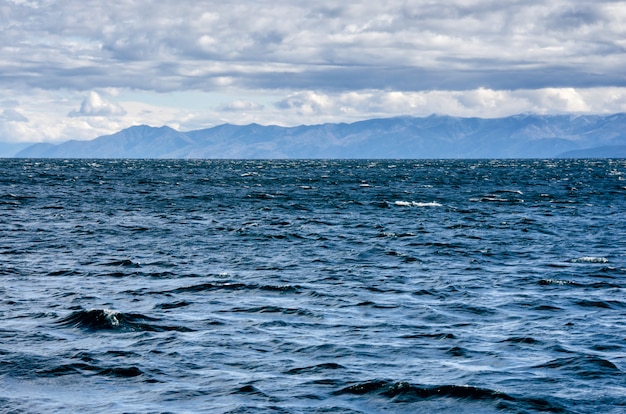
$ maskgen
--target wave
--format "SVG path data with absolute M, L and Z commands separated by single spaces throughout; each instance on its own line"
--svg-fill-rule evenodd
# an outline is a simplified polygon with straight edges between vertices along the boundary
M 552 369 L 564 372 L 568 372 L 584 378 L 597 378 L 615 375 L 620 377 L 624 373 L 612 362 L 594 355 L 580 355 L 572 357 L 556 359 L 540 365 L 535 366 L 535 368 L 546 369 Z
M 457 339 L 457 338 L 454 334 L 450 333 L 422 333 L 418 334 L 412 334 L 402 335 L 401 338 L 406 339 L 423 339 L 421 338 L 432 339 L 440 340 L 447 339 Z
M 508 203 L 524 203 L 524 200 L 520 198 L 516 198 L 515 196 L 509 197 L 505 197 L 501 195 L 505 194 L 509 194 L 522 195 L 522 192 L 512 191 L 496 191 L 496 192 L 478 197 L 473 197 L 468 200 L 471 202 L 485 202 Z
M 13 205 L 15 206 L 23 204 L 24 201 L 37 199 L 35 196 L 22 195 L 18 195 L 10 193 L 5 193 L 7 194 L 0 195 L 0 205 Z
M 78 328 L 89 331 L 150 331 L 154 332 L 171 331 L 175 331 L 188 332 L 193 330 L 185 327 L 160 325 L 155 323 L 158 319 L 135 313 L 123 313 L 106 309 L 93 309 L 91 310 L 82 310 L 74 312 L 68 316 L 58 321 L 59 326 Z
M 51 271 L 47 273 L 47 276 L 80 276 L 84 274 L 83 272 L 76 270 L 59 270 L 55 271 Z
M 497 190 L 493 192 L 496 194 L 505 194 L 509 193 L 510 194 L 514 194 L 523 195 L 523 192 L 519 190 L 514 190 L 504 189 L 500 189 L 502 190 Z
M 541 344 L 541 341 L 539 341 L 531 337 L 527 336 L 522 336 L 524 337 L 511 337 L 501 341 L 499 342 L 503 343 L 507 343 L 524 344 L 530 345 Z
M 567 411 L 554 402 L 538 398 L 515 397 L 506 393 L 494 390 L 465 385 L 446 385 L 432 386 L 416 385 L 405 382 L 396 382 L 381 380 L 362 382 L 351 385 L 334 392 L 334 395 L 343 395 L 347 394 L 358 395 L 376 395 L 390 398 L 396 403 L 405 403 L 437 398 L 450 398 L 466 400 L 492 401 L 497 404 L 499 409 L 512 409 L 525 407 L 531 409 L 548 412 L 560 413 Z
M 381 238 L 398 238 L 413 237 L 418 236 L 414 233 L 410 232 L 401 233 L 387 232 L 381 232 L 381 233 L 376 236 L 376 237 Z
M 537 282 L 538 285 L 543 286 L 555 285 L 558 286 L 580 286 L 580 285 L 572 281 L 567 280 L 551 279 L 542 279 Z
M 570 262 L 575 263 L 609 263 L 608 259 L 602 257 L 584 256 L 586 257 L 582 257 L 570 260 Z
M 38 371 L 37 374 L 44 377 L 56 377 L 65 375 L 78 374 L 84 375 L 86 373 L 94 375 L 98 375 L 119 378 L 130 378 L 140 376 L 144 374 L 140 369 L 134 366 L 126 367 L 112 367 L 104 368 L 89 364 L 83 363 L 72 363 L 58 366 L 50 369 L 46 369 Z
M 231 394 L 235 394 L 254 395 L 270 399 L 271 397 L 252 385 L 248 384 L 243 386 L 242 386 L 232 392 Z
M 228 312 L 245 313 L 278 313 L 286 315 L 293 315 L 309 317 L 315 318 L 317 316 L 312 312 L 306 309 L 292 308 L 285 308 L 277 306 L 267 305 L 269 306 L 250 307 L 252 308 L 235 307 Z
M 339 364 L 335 363 L 324 363 L 316 365 L 304 367 L 294 368 L 285 372 L 288 374 L 292 374 L 292 375 L 308 373 L 308 374 L 313 373 L 318 373 L 330 370 L 345 369 L 345 367 Z
M 228 291 L 251 290 L 272 291 L 282 293 L 299 293 L 301 289 L 299 286 L 289 285 L 263 285 L 239 283 L 232 283 L 228 282 L 220 283 L 212 283 L 205 283 L 177 288 L 169 292 L 172 293 L 196 293 L 209 291 L 224 290 Z
M 573 303 L 577 304 L 575 305 L 585 308 L 602 308 L 607 309 L 620 308 L 624 308 L 624 303 L 619 301 L 609 300 L 605 301 L 601 300 L 579 300 Z
M 113 260 L 102 264 L 102 266 L 124 267 L 125 268 L 140 268 L 141 264 L 137 262 L 135 262 L 129 259 L 121 259 L 119 260 Z
M 192 304 L 186 301 L 177 301 L 175 302 L 162 303 L 155 305 L 155 308 L 164 310 L 173 309 L 189 306 Z
M 151 374 L 158 374 L 159 370 L 154 369 L 144 370 L 135 362 L 125 363 L 119 360 L 115 362 L 111 361 L 106 362 L 100 361 L 107 355 L 80 352 L 68 358 L 67 355 L 59 356 L 46 356 L 32 353 L 32 349 L 26 347 L 26 352 L 3 355 L 4 359 L 0 365 L 0 375 L 23 380 L 35 378 L 53 378 L 70 375 L 89 376 L 101 376 L 119 378 L 127 378 L 140 377 L 143 382 L 156 382 Z M 120 352 L 119 356 L 136 355 L 130 352 L 118 351 L 110 351 L 106 353 Z M 7 412 L 0 408 L 0 412 Z
M 579 288 L 604 289 L 621 288 L 624 287 L 618 283 L 603 282 L 583 283 L 574 282 L 569 280 L 549 279 L 540 279 L 537 283 L 542 286 L 548 286 L 552 285 L 559 286 L 567 286 Z
M 400 201 L 396 201 L 395 200 L 394 205 L 404 207 L 441 207 L 442 205 L 441 203 L 435 202 L 430 202 Z

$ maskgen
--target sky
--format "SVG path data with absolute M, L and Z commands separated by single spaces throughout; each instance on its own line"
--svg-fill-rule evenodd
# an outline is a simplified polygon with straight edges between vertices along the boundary
M 444 115 L 491 118 L 523 113 L 552 114 L 608 114 L 626 111 L 626 1 L 590 0 L 403 0 L 370 1 L 304 0 L 193 1 L 167 0 L 0 0 L 0 142 L 58 142 L 70 139 L 90 139 L 134 125 L 170 126 L 182 131 L 206 128 L 225 123 L 287 126 L 331 122 L 351 122 L 375 117 Z

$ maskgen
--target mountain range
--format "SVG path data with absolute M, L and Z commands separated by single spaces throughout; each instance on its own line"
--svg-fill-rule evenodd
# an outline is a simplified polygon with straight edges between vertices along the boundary
M 255 159 L 299 158 L 367 158 L 372 159 L 423 158 L 504 158 L 609 157 L 626 158 L 626 113 L 610 115 L 538 115 L 526 114 L 494 119 L 453 117 L 434 115 L 426 117 L 400 117 L 368 120 L 351 123 L 332 123 L 291 127 L 225 124 L 205 129 L 183 132 L 168 127 L 134 126 L 115 133 L 87 141 L 72 140 L 59 144 L 42 143 L 34 144 L 18 152 L 15 157 L 34 158 L 141 158 L 176 159 L 180 158 Z

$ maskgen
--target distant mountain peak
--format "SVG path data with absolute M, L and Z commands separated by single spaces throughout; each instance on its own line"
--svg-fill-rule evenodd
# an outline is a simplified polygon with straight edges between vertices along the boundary
M 137 125 L 90 141 L 70 141 L 59 144 L 33 145 L 19 152 L 17 157 L 110 158 L 415 158 L 549 158 L 565 153 L 580 156 L 605 153 L 593 149 L 599 147 L 620 148 L 626 144 L 626 114 L 600 115 L 548 115 L 522 114 L 493 119 L 456 117 L 445 115 L 433 114 L 423 118 L 406 116 L 365 120 L 352 123 L 331 123 L 291 127 L 265 126 L 254 123 L 246 125 L 223 124 L 202 130 L 180 132 L 168 126 Z

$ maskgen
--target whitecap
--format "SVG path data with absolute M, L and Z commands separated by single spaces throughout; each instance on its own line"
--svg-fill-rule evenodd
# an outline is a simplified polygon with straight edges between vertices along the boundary
M 110 326 L 116 327 L 120 325 L 120 318 L 121 314 L 119 312 L 108 309 L 103 309 L 102 311 L 106 320 L 112 325 Z
M 608 259 L 607 259 L 603 257 L 598 257 L 586 256 L 581 258 L 573 259 L 570 261 L 573 263 L 609 263 Z
M 394 205 L 398 206 L 409 207 L 439 207 L 443 205 L 437 202 L 420 202 L 410 201 L 412 202 L 406 201 L 395 201 Z
M 418 207 L 439 207 L 443 205 L 437 202 L 412 202 L 412 205 Z
M 501 190 L 496 190 L 495 193 L 507 193 L 514 194 L 523 195 L 523 192 L 519 190 L 515 190 L 503 189 Z

